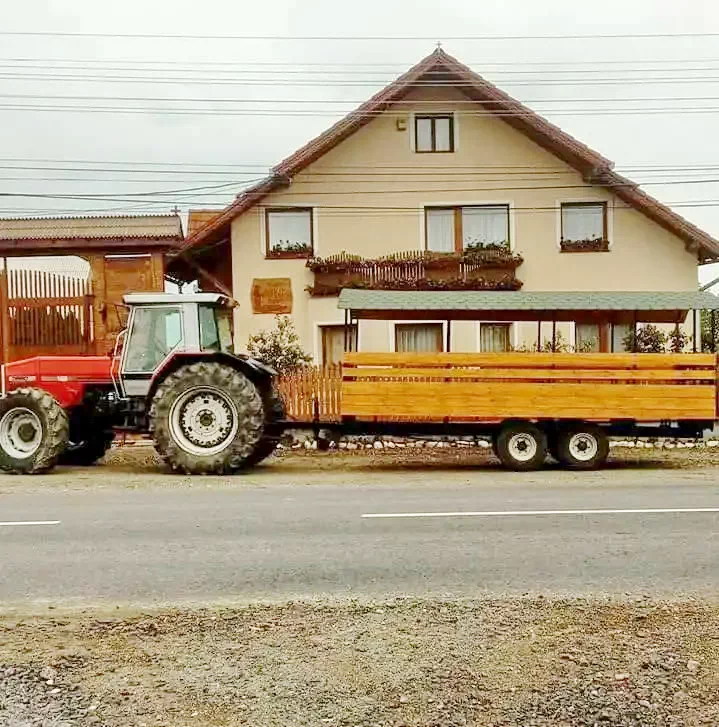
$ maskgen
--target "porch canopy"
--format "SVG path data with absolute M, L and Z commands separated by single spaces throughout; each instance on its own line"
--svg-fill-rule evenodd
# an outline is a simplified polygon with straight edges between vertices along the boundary
M 561 321 L 617 323 L 645 322 L 682 324 L 690 311 L 702 310 L 719 311 L 719 297 L 705 291 L 687 292 L 622 292 L 612 291 L 594 292 L 574 291 L 562 292 L 520 291 L 410 291 L 342 289 L 337 306 L 351 319 L 392 320 L 396 319 L 518 321 Z

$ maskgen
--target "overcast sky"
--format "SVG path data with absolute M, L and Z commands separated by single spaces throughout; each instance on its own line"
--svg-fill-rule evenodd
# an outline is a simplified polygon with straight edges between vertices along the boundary
M 112 37 L 0 35 L 0 193 L 81 196 L 108 195 L 102 199 L 2 198 L 0 215 L 111 210 L 119 212 L 224 205 L 245 184 L 309 139 L 429 52 L 439 40 L 446 50 L 617 163 L 617 169 L 647 184 L 648 191 L 719 238 L 719 37 L 508 39 L 461 39 L 457 36 L 506 36 L 719 33 L 719 3 L 709 0 L 612 0 L 579 4 L 574 0 L 416 0 L 412 2 L 311 0 L 252 3 L 235 0 L 128 0 L 116 4 L 92 0 L 4 0 L 0 32 L 116 34 Z M 247 36 L 402 36 L 410 40 L 312 40 L 116 37 L 123 34 Z M 189 192 L 135 198 L 137 193 L 213 186 Z

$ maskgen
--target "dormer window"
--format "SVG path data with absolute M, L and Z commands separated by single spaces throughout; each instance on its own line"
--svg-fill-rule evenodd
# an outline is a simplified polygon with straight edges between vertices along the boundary
M 433 115 L 415 115 L 415 148 L 417 153 L 440 153 L 453 152 L 455 147 L 454 128 L 454 119 L 452 114 L 437 114 Z

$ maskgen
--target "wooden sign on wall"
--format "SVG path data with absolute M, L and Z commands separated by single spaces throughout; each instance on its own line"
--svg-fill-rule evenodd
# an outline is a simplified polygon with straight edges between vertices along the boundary
M 292 295 L 291 280 L 287 278 L 255 278 L 253 282 L 251 294 L 253 313 L 278 314 L 291 314 L 293 300 Z

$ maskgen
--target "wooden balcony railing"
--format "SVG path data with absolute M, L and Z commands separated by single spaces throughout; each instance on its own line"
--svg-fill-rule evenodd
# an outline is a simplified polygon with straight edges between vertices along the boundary
M 503 247 L 476 249 L 459 254 L 451 253 L 436 253 L 425 251 L 407 251 L 376 259 L 367 259 L 344 252 L 327 258 L 312 258 L 307 261 L 307 267 L 314 272 L 315 282 L 307 290 L 314 296 L 336 296 L 343 287 L 375 289 L 424 290 L 518 290 L 522 284 L 515 276 L 516 269 L 523 261 L 522 257 Z

